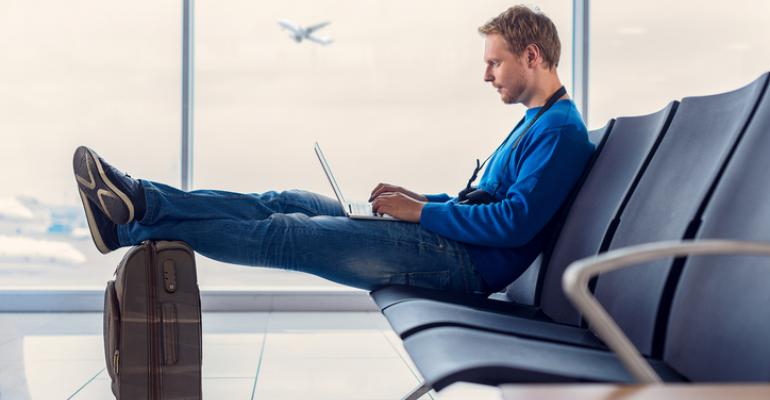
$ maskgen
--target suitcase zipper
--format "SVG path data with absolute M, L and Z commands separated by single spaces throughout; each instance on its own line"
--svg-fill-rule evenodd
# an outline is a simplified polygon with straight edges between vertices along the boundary
M 157 307 L 157 300 L 155 268 L 155 261 L 154 256 L 156 251 L 154 242 L 150 241 L 149 244 L 148 269 L 147 274 L 148 279 L 149 303 L 150 310 L 148 314 L 150 331 L 149 345 L 150 355 L 149 381 L 150 387 L 149 395 L 150 399 L 161 399 L 160 380 L 158 376 L 159 352 L 158 336 L 157 317 L 156 313 Z

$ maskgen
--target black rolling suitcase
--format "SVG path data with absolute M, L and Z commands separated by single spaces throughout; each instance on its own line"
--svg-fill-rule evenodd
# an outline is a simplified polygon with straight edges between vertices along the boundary
M 112 391 L 117 399 L 201 399 L 201 371 L 202 349 L 200 296 L 197 281 L 194 254 L 191 248 L 183 242 L 171 241 L 146 241 L 129 250 L 116 269 L 114 282 L 109 280 L 105 294 L 104 319 L 104 342 L 107 370 L 112 381 Z

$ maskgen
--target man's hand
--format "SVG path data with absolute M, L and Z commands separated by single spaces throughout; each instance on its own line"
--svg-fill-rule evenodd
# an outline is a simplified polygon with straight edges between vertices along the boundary
M 384 183 L 379 183 L 372 192 L 368 201 L 371 202 L 375 199 L 380 195 L 384 193 L 401 193 L 413 199 L 423 202 L 427 202 L 427 198 L 420 194 L 413 192 L 402 187 L 390 184 Z
M 386 192 L 377 196 L 372 203 L 372 207 L 375 212 L 389 215 L 403 221 L 418 223 L 420 222 L 421 214 L 423 207 L 426 202 L 418 200 L 404 193 L 398 192 Z

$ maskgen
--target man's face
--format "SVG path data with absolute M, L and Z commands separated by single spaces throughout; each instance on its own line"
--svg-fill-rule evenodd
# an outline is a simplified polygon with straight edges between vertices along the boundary
M 512 53 L 509 49 L 502 35 L 495 33 L 486 35 L 485 45 L 484 60 L 486 67 L 484 74 L 484 80 L 491 83 L 501 95 L 501 99 L 505 104 L 510 104 L 522 102 L 527 88 L 527 69 L 524 55 L 518 56 Z

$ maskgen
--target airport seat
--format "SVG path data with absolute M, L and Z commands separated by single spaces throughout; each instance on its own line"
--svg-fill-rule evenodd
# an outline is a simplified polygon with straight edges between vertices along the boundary
M 739 141 L 767 85 L 767 73 L 750 84 L 730 92 L 716 95 L 684 98 L 665 136 L 618 221 L 608 250 L 657 241 L 690 239 L 695 236 L 703 209 L 707 205 L 709 193 L 718 182 L 729 156 Z M 660 356 L 659 341 L 663 335 L 658 328 L 653 329 L 660 309 L 667 310 L 679 272 L 670 273 L 672 269 L 679 270 L 681 266 L 674 266 L 673 260 L 661 260 L 633 268 L 606 274 L 597 279 L 594 291 L 597 298 L 642 353 Z M 543 308 L 548 314 L 549 304 L 544 302 Z
M 679 284 L 676 288 L 670 312 L 666 319 L 663 360 L 693 381 L 718 381 L 723 382 L 746 381 L 770 381 L 770 347 L 767 339 L 770 335 L 770 260 L 766 257 L 729 255 L 689 257 L 684 266 Z M 713 193 L 712 198 L 703 214 L 697 239 L 724 239 L 770 243 L 770 187 L 767 183 L 767 173 L 770 168 L 770 94 L 766 92 L 752 120 Z
M 633 158 L 633 147 L 613 148 L 614 138 L 633 137 L 655 126 L 652 136 L 657 137 L 669 121 L 664 108 L 659 114 L 629 119 L 619 118 L 592 172 L 587 178 L 573 207 L 576 218 L 566 221 L 545 273 L 541 305 L 543 314 L 554 322 L 571 326 L 553 325 L 511 313 L 498 313 L 427 300 L 405 301 L 382 310 L 394 330 L 404 338 L 420 330 L 441 326 L 466 326 L 484 330 L 597 348 L 605 347 L 587 329 L 580 327 L 580 316 L 564 295 L 559 282 L 567 265 L 575 260 L 600 253 L 602 242 L 611 242 L 611 248 L 662 240 L 675 240 L 692 237 L 688 230 L 697 219 L 701 202 L 690 200 L 691 193 L 705 193 L 718 176 L 726 156 L 739 136 L 757 101 L 761 84 L 756 82 L 738 91 L 718 95 L 688 98 L 679 106 L 646 169 L 642 168 L 641 179 L 625 205 L 616 196 L 611 197 L 617 204 L 609 204 L 603 173 L 616 170 L 615 165 L 626 161 L 623 150 Z M 652 355 L 655 329 L 645 329 L 657 318 L 658 308 L 670 297 L 669 262 L 661 261 L 658 266 L 664 271 L 604 285 L 604 279 L 612 278 L 613 274 L 601 277 L 596 285 L 605 292 L 597 292 L 613 316 L 617 309 L 634 310 L 616 316 L 619 324 L 629 331 L 629 336 L 645 355 Z M 660 210 L 659 203 L 679 211 L 674 215 Z M 593 208 L 606 211 L 603 220 L 589 211 Z M 677 199 L 672 192 L 672 187 L 684 188 Z M 626 296 L 641 286 L 645 292 L 634 296 Z M 623 274 L 638 274 L 637 270 L 628 270 Z M 700 115 L 710 115 L 715 121 Z M 636 212 L 629 215 L 628 208 Z
M 541 270 L 545 275 L 544 283 L 560 278 L 569 263 L 578 259 L 597 254 L 616 213 L 632 191 L 638 176 L 644 170 L 656 146 L 669 124 L 678 103 L 673 102 L 666 107 L 650 115 L 620 118 L 615 122 L 592 167 L 576 196 L 549 257 L 542 259 L 548 264 Z M 532 313 L 537 315 L 539 320 L 579 325 L 573 318 L 562 320 L 556 318 L 552 319 L 538 308 L 517 306 L 531 311 L 529 315 L 515 310 L 483 308 L 467 303 L 449 303 L 440 300 L 423 298 L 400 302 L 382 310 L 395 332 L 403 338 L 422 329 L 437 326 L 468 326 L 494 331 L 558 340 L 594 346 L 601 345 L 592 335 L 560 326 L 548 328 L 552 324 L 530 321 Z M 560 288 L 545 286 L 539 296 L 552 303 L 564 304 L 571 308 Z M 558 300 L 551 297 L 564 298 Z
M 770 140 L 763 140 L 770 128 L 770 101 L 766 95 L 760 104 L 769 76 L 765 74 L 751 84 L 732 92 L 711 96 L 685 98 L 678 108 L 668 130 L 619 218 L 609 229 L 613 239 L 606 246 L 611 250 L 654 241 L 717 237 L 767 241 L 770 229 L 765 228 L 761 216 L 770 212 L 770 194 L 766 185 L 756 185 L 770 166 L 762 155 L 770 151 Z M 725 257 L 675 259 L 671 257 L 602 275 L 596 282 L 595 295 L 625 333 L 663 379 L 669 381 L 770 380 L 770 360 L 762 341 L 770 332 L 767 312 L 758 312 L 752 306 L 767 301 L 769 268 L 739 268 L 736 263 L 758 262 L 752 256 L 725 263 Z M 631 382 L 631 378 L 612 353 L 601 349 L 563 344 L 465 327 L 439 326 L 416 332 L 404 340 L 405 347 L 425 379 L 426 386 L 439 390 L 454 381 L 467 381 L 480 383 L 597 381 Z M 736 357 L 753 361 L 739 373 L 731 372 L 730 364 L 714 365 L 714 361 L 725 360 L 736 363 Z M 712 268 L 691 268 L 697 262 L 712 262 L 721 267 L 720 274 L 711 275 Z M 571 306 L 561 318 L 580 322 L 578 313 Z M 732 198 L 743 192 L 744 206 L 738 208 Z M 543 311 L 549 316 L 549 298 L 542 296 Z M 763 207 L 756 219 L 752 212 Z M 702 290 L 707 282 L 711 290 Z M 760 355 L 751 356 L 759 348 Z M 700 308 L 703 302 L 711 307 Z M 753 290 L 743 293 L 745 287 Z

